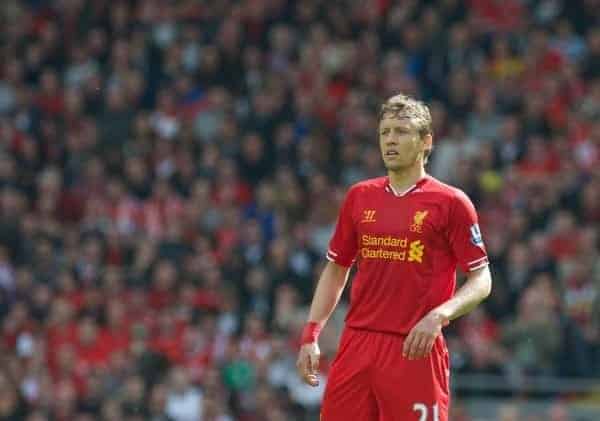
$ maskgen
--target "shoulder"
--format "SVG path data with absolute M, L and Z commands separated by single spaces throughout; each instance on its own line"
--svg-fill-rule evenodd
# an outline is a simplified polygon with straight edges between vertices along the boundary
M 442 182 L 432 177 L 431 177 L 426 189 L 436 195 L 435 200 L 438 203 L 442 210 L 443 214 L 447 215 L 448 221 L 452 221 L 461 220 L 465 218 L 471 219 L 476 218 L 476 209 L 472 202 L 466 193 L 461 189 Z
M 350 186 L 347 193 L 353 195 L 358 194 L 362 194 L 383 189 L 387 182 L 387 177 L 378 177 L 376 178 L 372 178 L 360 181 Z
M 429 176 L 429 182 L 427 185 L 426 191 L 436 194 L 441 202 L 450 205 L 465 203 L 467 204 L 471 204 L 471 201 L 468 196 L 464 191 L 459 188 L 445 183 L 433 177 Z

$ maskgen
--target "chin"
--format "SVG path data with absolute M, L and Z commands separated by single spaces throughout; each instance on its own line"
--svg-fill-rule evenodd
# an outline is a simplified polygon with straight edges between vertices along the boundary
M 385 166 L 386 170 L 391 171 L 399 171 L 404 169 L 408 166 L 397 163 L 393 163 L 395 164 L 385 164 Z

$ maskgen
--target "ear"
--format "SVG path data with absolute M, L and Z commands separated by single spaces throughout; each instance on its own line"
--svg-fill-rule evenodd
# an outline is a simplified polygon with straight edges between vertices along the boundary
M 431 151 L 433 147 L 433 139 L 431 134 L 427 134 L 422 138 L 423 140 L 423 150 L 432 152 Z

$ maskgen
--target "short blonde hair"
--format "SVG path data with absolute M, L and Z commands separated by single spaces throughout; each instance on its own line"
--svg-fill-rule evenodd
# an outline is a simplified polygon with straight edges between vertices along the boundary
M 409 119 L 415 124 L 420 137 L 422 138 L 427 135 L 433 135 L 432 120 L 431 114 L 428 106 L 423 102 L 415 99 L 407 95 L 399 94 L 389 98 L 381 105 L 379 113 L 379 123 L 384 118 L 388 117 L 402 119 Z M 427 163 L 432 150 L 429 149 L 424 152 L 424 162 Z
M 420 135 L 422 137 L 428 134 L 433 135 L 431 114 L 427 105 L 423 102 L 403 94 L 399 94 L 388 99 L 381 105 L 379 113 L 379 121 L 386 117 L 405 119 L 410 119 L 415 124 Z

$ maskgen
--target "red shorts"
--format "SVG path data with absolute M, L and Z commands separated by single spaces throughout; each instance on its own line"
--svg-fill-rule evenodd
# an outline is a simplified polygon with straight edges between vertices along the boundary
M 429 356 L 425 358 L 409 360 L 401 355 L 405 336 L 355 329 L 346 327 L 341 338 L 339 349 L 329 373 L 321 413 L 321 421 L 346 421 L 350 420 L 373 421 L 448 421 L 449 396 L 449 361 L 448 352 L 442 335 L 438 337 Z

